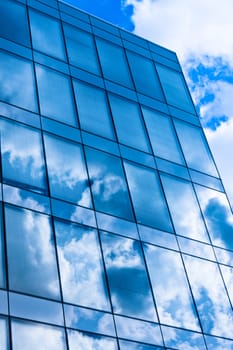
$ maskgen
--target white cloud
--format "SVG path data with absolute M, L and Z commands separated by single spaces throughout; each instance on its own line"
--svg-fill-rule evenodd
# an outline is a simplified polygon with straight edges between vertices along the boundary
M 233 8 L 233 4 L 232 0 L 213 1 L 214 0 L 174 0 L 124 0 L 125 6 L 132 5 L 134 9 L 132 17 L 135 27 L 135 32 L 139 35 L 168 48 L 175 51 L 181 61 L 187 79 L 188 71 L 196 67 L 201 63 L 206 68 L 212 68 L 215 70 L 213 80 L 206 74 L 202 77 L 202 72 L 198 72 L 200 80 L 195 84 L 188 79 L 189 84 L 192 91 L 195 102 L 199 103 L 200 99 L 207 93 L 214 93 L 214 100 L 206 104 L 201 106 L 200 112 L 205 124 L 212 117 L 219 117 L 224 114 L 231 118 L 233 117 L 233 101 L 232 97 L 233 85 L 218 75 L 223 69 L 228 71 L 226 75 L 232 77 L 233 58 L 232 54 L 233 46 L 233 23 L 232 18 Z M 222 124 L 214 133 L 207 131 L 207 136 L 227 191 L 233 204 L 233 187 L 231 178 L 233 173 L 233 167 L 229 152 L 233 145 L 232 130 L 233 132 L 233 121 L 226 124 Z

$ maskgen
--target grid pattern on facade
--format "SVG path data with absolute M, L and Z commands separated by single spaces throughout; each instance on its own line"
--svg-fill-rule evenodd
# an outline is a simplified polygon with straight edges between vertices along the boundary
M 0 274 L 0 349 L 25 350 L 160 350 L 221 350 L 233 349 L 233 219 L 230 207 L 188 90 L 179 64 L 174 53 L 80 11 L 56 0 L 5 0 L 0 2 L 0 84 L 1 179 Z

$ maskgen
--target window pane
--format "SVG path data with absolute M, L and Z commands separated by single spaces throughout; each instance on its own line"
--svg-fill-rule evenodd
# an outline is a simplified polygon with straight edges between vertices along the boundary
M 5 182 L 22 186 L 35 191 L 46 192 L 47 186 L 45 171 L 43 152 L 42 146 L 41 135 L 38 130 L 23 126 L 19 124 L 1 120 L 1 141 L 2 167 L 3 177 Z
M 36 64 L 36 73 L 38 85 L 41 114 L 65 123 L 75 126 L 77 125 L 77 122 L 71 85 L 70 81 L 68 77 L 62 74 L 52 70 Z
M 5 209 L 6 235 L 8 259 L 9 287 L 13 290 L 46 297 L 55 298 L 59 298 L 59 287 L 58 280 L 56 259 L 50 221 L 47 216 L 24 209 L 20 209 L 16 207 L 7 207 Z
M 92 207 L 90 192 L 85 164 L 84 161 L 82 149 L 80 145 L 55 137 L 48 135 L 44 135 L 45 146 L 48 172 L 51 195 L 86 207 Z
M 2 317 L 0 317 L 0 349 L 3 350 L 9 350 L 10 348 L 9 346 L 8 331 L 7 319 Z
M 169 216 L 167 208 L 159 181 L 158 176 L 156 172 L 150 169 L 135 165 L 131 163 L 125 162 L 125 167 L 130 190 L 134 207 L 134 208 L 138 223 L 140 223 L 151 226 L 156 227 L 162 230 L 168 231 L 172 231 L 172 227 Z
M 191 98 L 184 81 L 182 74 L 161 65 L 157 65 L 157 69 L 165 95 L 168 104 L 174 105 L 179 108 L 195 114 L 195 112 Z
M 55 221 L 55 225 L 61 278 L 64 301 L 85 306 L 106 310 L 110 309 L 104 275 L 103 267 L 97 233 L 94 229 L 79 225 L 63 223 L 64 222 Z
M 77 66 L 82 69 L 86 70 L 98 75 L 100 73 L 95 45 L 92 35 L 86 32 L 68 25 L 64 25 L 64 31 L 65 35 L 69 61 L 71 65 L 72 64 Z
M 176 120 L 175 125 L 178 135 L 184 154 L 187 164 L 189 167 L 209 174 L 218 177 L 218 175 L 211 155 L 205 138 L 202 129 L 186 123 Z
M 181 329 L 169 327 L 162 326 L 162 332 L 164 337 L 165 345 L 168 347 L 175 348 L 173 349 L 189 350 L 193 349 L 194 350 L 206 350 L 206 348 L 203 335 L 202 334 Z M 225 347 L 224 350 L 226 350 Z
M 104 77 L 107 79 L 111 80 L 127 87 L 132 88 L 132 83 L 125 55 L 123 48 L 112 43 L 106 41 L 96 37 L 96 42 Z
M 151 291 L 139 242 L 111 234 L 101 232 L 101 239 L 105 263 L 106 267 L 114 313 L 116 313 L 156 321 L 157 319 L 153 302 Z
M 6 281 L 5 272 L 5 251 L 4 238 L 3 234 L 2 219 L 2 205 L 0 205 L 0 288 L 5 288 Z M 0 348 L 1 350 L 1 346 Z
M 26 7 L 18 3 L 16 3 L 10 0 L 5 0 L 0 2 L 0 20 L 1 24 L 0 29 L 0 36 L 5 38 L 19 43 L 23 45 L 30 46 L 30 39 L 26 11 Z
M 39 51 L 41 51 L 51 56 L 53 56 L 64 61 L 66 58 L 64 49 L 62 33 L 60 23 L 56 20 L 39 12 L 37 12 L 30 10 L 29 12 L 32 38 L 33 48 Z
M 86 152 L 88 168 L 90 178 L 91 186 L 95 207 L 95 209 L 101 211 L 124 218 L 132 220 L 133 216 L 127 187 L 120 159 L 105 153 L 91 149 L 86 148 Z
M 118 349 L 117 344 L 115 339 L 102 336 L 89 334 L 87 333 L 69 330 L 68 331 L 69 349 L 72 350 L 116 350 Z
M 161 178 L 167 200 L 175 228 L 177 234 L 186 236 L 191 238 L 196 239 L 203 241 L 209 242 L 209 239 L 206 230 L 197 201 L 193 188 L 190 182 L 177 178 L 166 175 L 162 175 Z
M 213 244 L 224 248 L 233 250 L 233 215 L 225 194 L 208 188 L 197 185 L 195 185 L 202 212 L 204 216 L 207 227 Z
M 114 134 L 111 121 L 109 109 L 107 103 L 106 97 L 104 91 L 95 87 L 76 81 L 74 83 L 75 94 L 78 110 L 80 123 L 82 129 L 101 135 L 108 138 L 114 139 Z
M 13 104 L 32 111 L 37 112 L 37 101 L 36 97 L 35 86 L 34 73 L 32 63 L 28 61 L 12 55 L 2 52 L 0 52 L 0 79 L 1 83 L 0 90 L 0 99 L 5 102 Z
M 227 337 L 232 337 L 233 327 L 233 320 L 232 309 L 228 299 L 217 264 L 212 263 L 207 261 L 189 256 L 184 256 L 184 260 L 197 308 L 202 325 L 204 333 Z
M 147 135 L 144 127 L 139 107 L 137 104 L 125 99 L 119 98 L 113 95 L 109 95 L 110 103 L 118 138 L 119 142 L 141 150 L 146 152 L 150 152 Z
M 11 324 L 12 326 L 12 336 L 13 350 L 40 350 L 44 349 L 51 350 L 66 350 L 65 339 L 65 335 L 63 329 L 61 328 L 45 325 L 37 323 L 17 320 L 12 320 Z M 44 345 L 43 347 L 42 342 Z
M 127 56 L 129 61 L 130 67 L 135 85 L 137 91 L 141 93 L 160 100 L 164 100 L 161 88 L 156 71 L 154 65 L 152 61 L 142 56 L 132 52 L 127 51 Z
M 170 250 L 156 247 L 148 244 L 144 244 L 144 250 L 151 281 L 156 302 L 159 316 L 161 323 L 179 327 L 189 328 L 195 330 L 199 330 L 199 326 L 197 316 L 194 310 L 194 306 L 185 273 L 181 258 L 179 254 Z
M 184 164 L 184 160 L 174 128 L 171 119 L 168 117 L 146 108 L 143 108 L 142 110 L 152 146 L 155 156 L 161 157 L 180 164 Z
M 120 350 L 162 350 L 162 348 L 161 347 L 157 347 L 148 345 L 145 345 L 141 343 L 129 342 L 130 341 L 119 340 L 120 348 Z

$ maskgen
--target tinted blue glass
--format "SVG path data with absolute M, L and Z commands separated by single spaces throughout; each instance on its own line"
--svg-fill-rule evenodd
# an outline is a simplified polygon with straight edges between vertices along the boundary
M 35 129 L 11 122 L 1 120 L 0 125 L 2 138 L 1 139 L 2 167 L 3 177 L 6 182 L 19 185 L 36 191 L 45 192 L 47 188 L 43 153 L 41 136 L 39 131 Z
M 92 205 L 85 164 L 84 162 L 82 149 L 80 145 L 55 137 L 46 134 L 44 138 L 45 142 L 46 157 L 51 195 L 86 207 L 91 207 Z
M 179 327 L 183 327 L 195 330 L 199 330 L 199 325 L 196 313 L 195 313 L 192 299 L 182 262 L 180 255 L 178 253 L 165 249 L 146 244 L 143 244 L 147 264 L 157 306 L 159 316 L 161 323 Z
M 0 220 L 1 218 L 0 225 L 0 288 L 5 288 L 5 261 L 4 244 L 4 239 L 2 225 L 2 206 L 0 206 Z
M 101 232 L 101 239 L 103 252 L 111 294 L 111 298 L 114 312 L 120 314 L 156 321 L 157 319 L 154 306 L 150 287 L 147 274 L 145 267 L 139 242 L 111 234 Z
M 14 350 L 33 350 L 31 349 L 38 350 L 46 349 L 51 350 L 65 350 L 67 349 L 65 341 L 65 334 L 63 328 L 45 325 L 38 323 L 13 319 L 11 323 L 12 331 L 12 342 Z M 43 347 L 42 343 L 45 345 Z
M 67 48 L 68 52 L 69 63 L 75 65 L 82 69 L 86 70 L 95 74 L 99 74 L 100 72 L 97 55 L 95 46 L 94 41 L 92 35 L 86 32 L 68 25 L 64 25 L 64 30 Z
M 209 149 L 205 138 L 202 129 L 194 126 L 190 124 L 176 120 L 175 121 L 175 125 L 181 146 L 188 166 L 191 168 L 201 171 L 210 175 L 218 177 L 217 171 L 215 166 Z
M 106 98 L 104 91 L 95 87 L 76 81 L 74 83 L 75 95 L 78 109 L 80 124 L 82 129 L 98 134 L 111 139 L 114 139 L 114 134 L 110 117 L 110 114 Z
M 35 88 L 35 84 L 34 73 L 32 63 L 28 61 L 12 55 L 2 52 L 0 52 L 0 79 L 1 83 L 0 92 L 0 99 L 5 102 L 10 103 L 35 112 L 37 111 L 37 102 Z
M 147 152 L 151 151 L 150 150 L 147 137 L 140 112 L 139 107 L 136 103 L 117 97 L 113 95 L 109 95 L 111 110 L 112 110 L 114 122 L 116 129 L 119 142 L 141 150 Z
M 182 74 L 176 71 L 170 69 L 164 66 L 157 65 L 157 69 L 165 95 L 168 104 L 170 104 L 185 110 L 191 113 L 195 113 L 194 107 L 189 93 L 185 84 L 184 78 L 183 78 Z
M 5 38 L 19 43 L 23 45 L 30 46 L 30 39 L 28 25 L 26 10 L 26 7 L 20 4 L 10 0 L 5 0 L 0 2 L 0 20 L 1 24 L 0 29 L 0 36 Z
M 127 219 L 133 219 L 133 216 L 127 188 L 126 184 L 120 159 L 105 153 L 91 149 L 86 148 L 86 154 L 91 186 L 95 207 L 95 209 L 101 211 Z
M 135 212 L 138 223 L 140 223 L 151 226 L 156 227 L 162 230 L 168 231 L 172 231 L 172 226 L 170 220 L 168 211 L 159 181 L 157 173 L 151 169 L 140 166 L 135 165 L 131 163 L 126 162 L 124 163 L 126 172 Z
M 50 69 L 44 67 L 36 64 L 36 73 L 39 92 L 39 96 L 41 113 L 42 114 L 56 120 L 75 126 L 77 125 L 77 122 L 75 110 L 71 85 L 69 77 Z
M 164 158 L 177 163 L 184 164 L 184 160 L 174 128 L 171 119 L 168 117 L 146 108 L 142 108 L 143 114 L 149 135 L 153 150 L 155 155 L 159 157 Z
M 202 350 L 206 350 L 206 348 L 203 335 L 198 333 L 180 329 L 162 326 L 162 331 L 164 338 L 165 344 L 170 347 L 178 349 L 185 349 Z
M 121 340 L 119 341 L 120 345 L 120 350 L 161 350 L 160 346 L 159 348 L 154 346 L 147 345 L 139 343 L 132 342 L 128 341 Z
M 72 350 L 103 350 L 117 350 L 118 348 L 115 338 L 111 338 L 87 333 L 70 330 L 68 330 L 68 335 L 69 349 Z
M 130 67 L 135 85 L 137 91 L 141 93 L 160 100 L 164 100 L 162 92 L 160 85 L 154 65 L 152 61 L 142 56 L 132 52 L 128 51 L 127 56 L 129 61 Z
M 29 13 L 33 48 L 39 51 L 41 51 L 51 56 L 53 56 L 59 59 L 64 60 L 66 59 L 63 41 L 62 31 L 61 28 L 60 23 L 56 20 L 41 13 L 30 10 Z
M 128 66 L 123 48 L 112 43 L 96 37 L 96 42 L 102 69 L 104 77 L 109 80 L 113 81 L 130 88 L 132 87 L 132 81 L 130 75 Z
M 4 317 L 0 317 L 0 348 L 4 350 L 8 350 L 9 348 L 8 328 L 7 319 Z
M 106 284 L 104 276 L 103 266 L 98 239 L 97 231 L 94 229 L 79 225 L 66 223 L 55 221 L 55 227 L 57 242 L 59 262 L 63 295 L 64 301 L 76 304 L 105 310 L 109 310 L 110 306 L 107 293 Z
M 55 298 L 59 298 L 59 287 L 57 271 L 57 266 L 50 220 L 47 216 L 24 209 L 20 209 L 16 207 L 5 207 L 6 238 L 8 257 L 9 288 L 13 290 L 46 297 Z

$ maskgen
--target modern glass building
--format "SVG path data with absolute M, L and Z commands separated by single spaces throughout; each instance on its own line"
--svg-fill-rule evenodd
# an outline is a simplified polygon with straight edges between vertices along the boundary
M 0 254 L 0 350 L 229 350 L 233 348 L 233 216 L 175 53 L 102 21 L 56 0 L 1 0 L 0 5 L 0 46 L 1 209 Z

